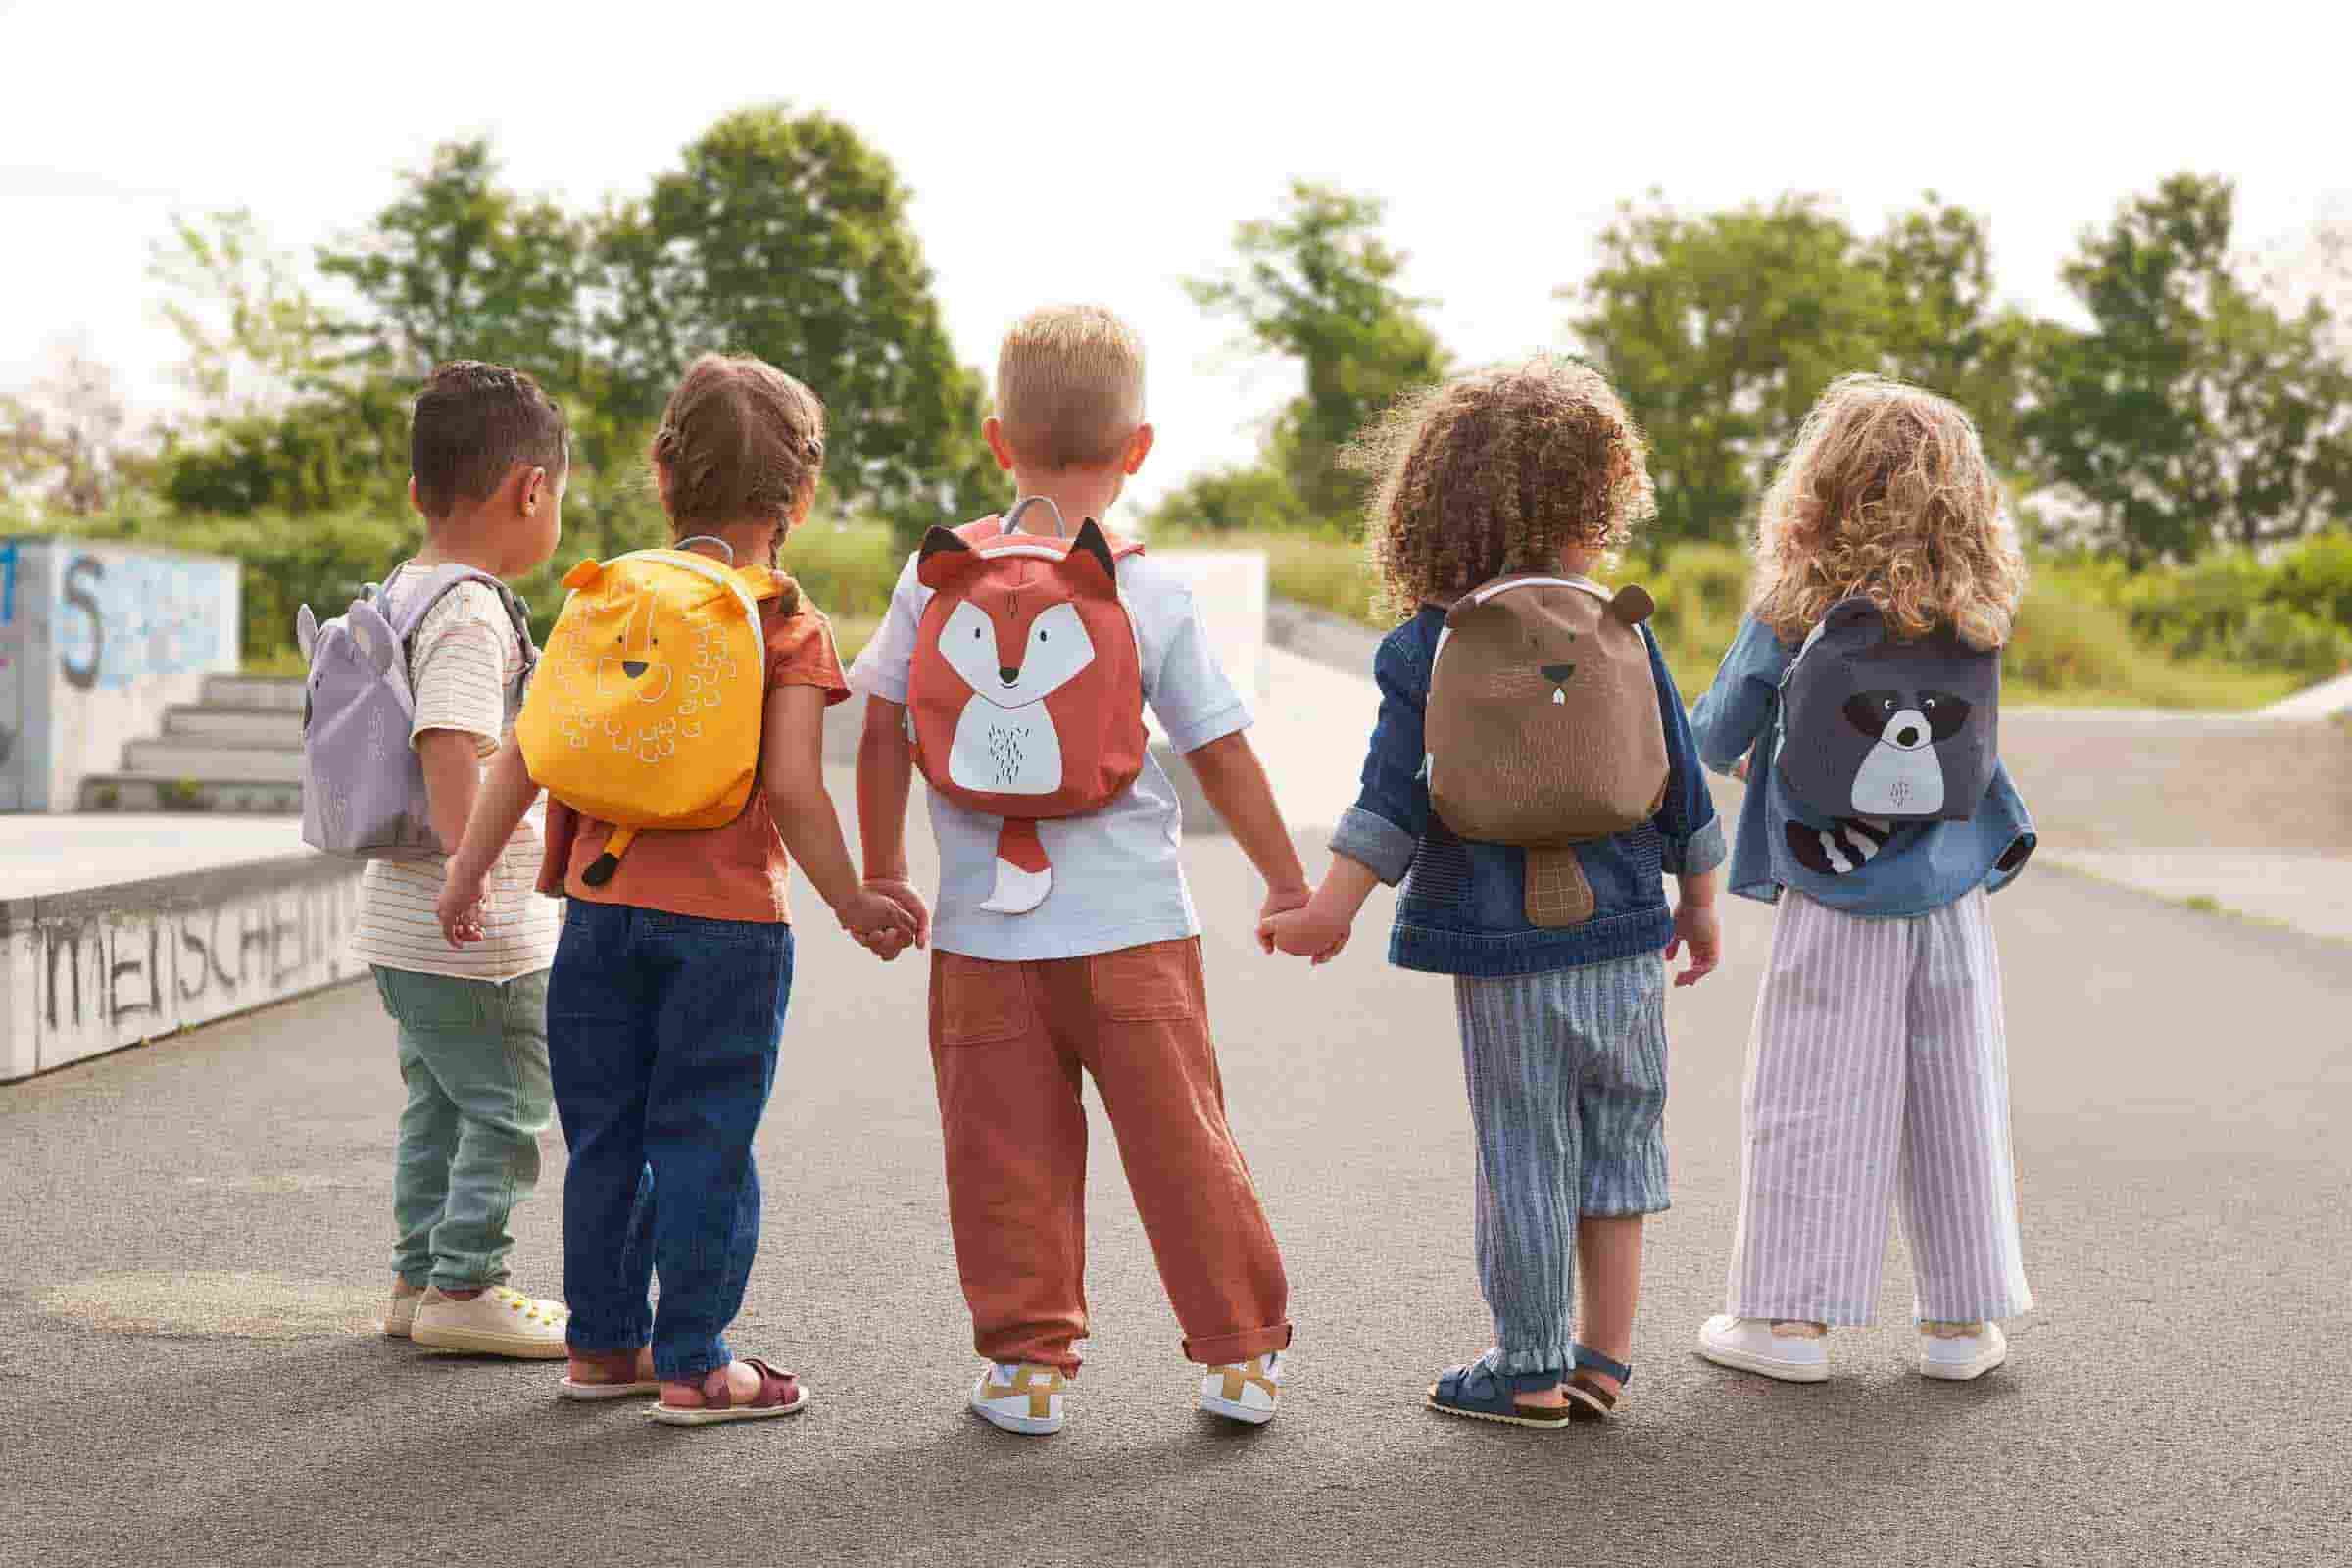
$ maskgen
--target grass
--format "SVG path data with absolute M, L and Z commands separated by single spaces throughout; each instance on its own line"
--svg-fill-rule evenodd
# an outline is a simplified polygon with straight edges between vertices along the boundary
M 2034 578 L 2004 660 L 2004 700 L 2025 704 L 2224 710 L 2256 709 L 2299 690 L 2306 680 L 2291 673 L 2239 667 L 2217 660 L 2179 660 L 2134 638 L 2126 614 L 2069 572 L 2048 571 Z M 1706 688 L 1739 624 L 1747 591 L 1749 563 L 1743 553 L 1728 546 L 1694 545 L 1673 550 L 1655 570 L 1633 559 L 1602 574 L 1613 581 L 1642 581 L 1659 603 L 1653 624 L 1678 688 L 1690 701 Z M 1372 607 L 1373 581 L 1362 546 L 1324 535 L 1236 533 L 1157 538 L 1160 546 L 1265 550 L 1272 593 L 1377 629 L 1387 628 Z
M 2004 697 L 2018 704 L 2220 710 L 2253 710 L 2291 694 L 2306 682 L 2292 673 L 2247 668 L 2211 658 L 2178 659 L 2134 636 L 2125 612 L 2108 597 L 2108 578 L 2077 568 L 2053 567 L 2036 571 L 2004 661 Z M 1603 574 L 1616 581 L 1642 581 L 1659 602 L 1654 626 L 1685 700 L 1705 690 L 1739 624 L 1749 579 L 1746 556 L 1729 546 L 1697 545 L 1675 549 L 1654 569 L 1634 559 Z M 845 664 L 866 645 L 884 612 L 905 557 L 879 524 L 813 520 L 789 539 L 783 561 L 810 600 L 831 617 Z M 1162 531 L 1151 540 L 1155 547 L 1257 550 L 1267 556 L 1270 593 L 1380 630 L 1388 625 L 1373 609 L 1374 582 L 1362 545 L 1330 535 L 1295 532 L 1179 534 Z M 304 663 L 290 648 L 246 663 L 249 674 L 296 675 Z

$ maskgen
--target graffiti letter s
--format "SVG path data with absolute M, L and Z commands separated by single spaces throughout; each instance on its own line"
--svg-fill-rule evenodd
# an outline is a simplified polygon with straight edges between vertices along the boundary
M 96 582 L 103 580 L 106 568 L 94 559 L 85 556 L 74 559 L 65 573 L 62 598 L 66 606 L 81 611 L 89 620 L 88 662 L 86 665 L 77 665 L 61 641 L 60 669 L 69 684 L 78 690 L 90 690 L 95 684 L 102 662 L 104 626 L 100 604 L 93 590 Z

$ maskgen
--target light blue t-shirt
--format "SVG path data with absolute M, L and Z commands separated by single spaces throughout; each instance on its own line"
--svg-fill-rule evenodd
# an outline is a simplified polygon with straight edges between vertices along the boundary
M 1150 753 L 1133 786 L 1101 810 L 1037 824 L 1054 878 L 1046 900 L 1029 912 L 1009 916 L 981 908 L 994 887 L 1001 819 L 964 808 L 930 791 L 930 812 L 941 860 L 941 880 L 935 901 L 933 942 L 939 950 L 997 962 L 1066 958 L 1196 936 L 1200 928 L 1179 859 L 1181 812 L 1175 788 Z M 1116 576 L 1137 627 L 1144 697 L 1177 754 L 1186 754 L 1250 726 L 1252 715 L 1211 653 L 1187 582 L 1144 554 L 1120 560 Z M 848 673 L 852 690 L 904 705 L 920 619 L 933 592 L 917 582 L 911 557 L 896 585 L 885 621 Z

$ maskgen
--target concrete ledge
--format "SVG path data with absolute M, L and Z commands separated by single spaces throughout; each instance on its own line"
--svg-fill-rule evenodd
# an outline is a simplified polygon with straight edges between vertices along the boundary
M 356 910 L 361 865 L 304 851 L 240 863 L 97 888 L 0 901 L 0 1081 L 19 1079 L 353 978 L 363 971 L 344 953 Z

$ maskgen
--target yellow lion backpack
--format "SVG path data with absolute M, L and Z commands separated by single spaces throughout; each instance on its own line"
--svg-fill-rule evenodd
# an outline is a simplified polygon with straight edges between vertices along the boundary
M 797 585 L 760 566 L 734 568 L 678 548 L 640 551 L 604 563 L 584 561 L 563 579 L 569 593 L 544 651 L 515 730 L 532 780 L 581 814 L 615 826 L 603 854 L 581 875 L 590 886 L 604 886 L 640 829 L 707 829 L 733 821 L 748 801 L 759 760 L 766 657 L 759 602 L 784 595 L 788 609 L 797 602 Z

